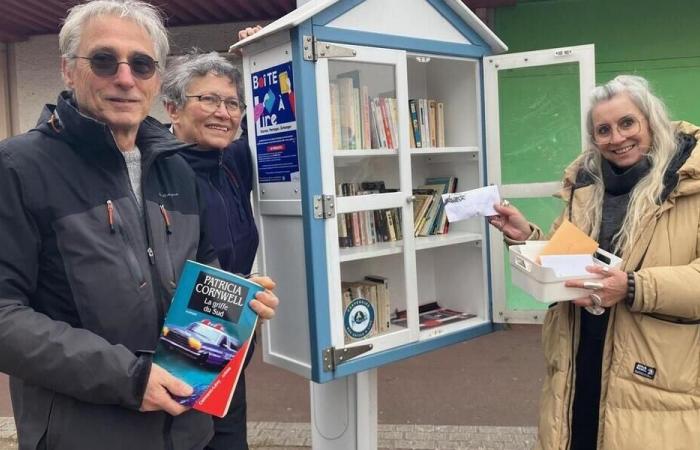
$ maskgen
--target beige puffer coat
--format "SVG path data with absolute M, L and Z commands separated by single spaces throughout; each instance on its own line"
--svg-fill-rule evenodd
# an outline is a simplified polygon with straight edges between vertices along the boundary
M 636 295 L 632 308 L 621 302 L 611 309 L 603 357 L 603 368 L 598 441 L 598 450 L 700 450 L 700 323 L 686 323 L 700 320 L 700 144 L 696 144 L 691 155 L 677 172 L 678 184 L 668 197 L 651 215 L 632 252 L 624 257 L 624 271 L 635 271 Z M 543 342 L 547 371 L 541 398 L 538 448 L 545 450 L 564 450 L 570 448 L 570 432 L 575 356 L 579 337 L 580 309 L 569 302 L 561 302 L 548 309 L 543 328 Z M 572 201 L 572 220 L 575 224 L 586 212 L 582 206 L 592 189 L 588 186 L 575 189 Z M 578 166 L 575 162 L 567 169 L 562 197 L 568 202 Z M 700 128 L 682 121 L 678 126 L 678 131 L 694 136 L 700 142 Z M 542 239 L 543 233 L 536 229 L 531 239 Z

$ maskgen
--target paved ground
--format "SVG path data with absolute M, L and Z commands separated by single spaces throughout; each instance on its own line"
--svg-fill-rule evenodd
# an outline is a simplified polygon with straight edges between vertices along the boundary
M 451 448 L 491 450 L 528 450 L 534 446 L 538 396 L 544 372 L 544 364 L 539 345 L 540 326 L 514 326 L 513 328 L 383 367 L 378 370 L 379 446 L 383 449 L 434 449 Z M 253 361 L 246 372 L 249 404 L 249 442 L 255 450 L 310 449 L 309 398 L 308 380 L 263 363 L 257 351 Z M 0 450 L 17 449 L 16 438 L 7 391 L 7 377 L 0 376 L 0 417 L 0 446 Z

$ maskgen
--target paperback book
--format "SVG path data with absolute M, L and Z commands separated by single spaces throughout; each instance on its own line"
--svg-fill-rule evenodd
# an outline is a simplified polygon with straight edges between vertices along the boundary
M 263 287 L 243 277 L 188 260 L 185 265 L 168 312 L 154 357 L 154 362 L 193 387 L 193 394 L 187 397 L 174 397 L 178 402 L 208 414 L 223 417 L 227 412 L 240 375 L 255 328 L 258 316 L 249 306 L 250 301 Z

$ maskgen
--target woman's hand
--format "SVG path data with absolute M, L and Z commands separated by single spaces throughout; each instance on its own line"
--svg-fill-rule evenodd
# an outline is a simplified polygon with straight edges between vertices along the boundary
M 522 213 L 508 202 L 505 200 L 500 204 L 494 204 L 494 208 L 498 213 L 498 215 L 487 217 L 488 222 L 508 237 L 508 238 L 519 241 L 524 241 L 529 237 L 532 231 L 529 223 Z
M 588 296 L 575 299 L 572 303 L 583 307 L 598 306 L 606 308 L 610 308 L 624 299 L 627 294 L 627 275 L 624 271 L 614 268 L 598 265 L 586 266 L 586 271 L 603 276 L 599 279 L 587 280 L 570 280 L 565 283 L 566 287 L 589 289 L 590 293 Z
M 250 302 L 251 307 L 259 316 L 262 320 L 268 320 L 274 317 L 277 308 L 279 304 L 279 298 L 271 291 L 275 288 L 276 284 L 270 277 L 264 276 L 252 276 L 250 280 L 264 287 L 265 290 L 257 293 L 255 299 Z
M 244 39 L 262 30 L 262 26 L 258 25 L 257 25 L 253 27 L 248 27 L 239 31 L 238 35 L 238 39 L 239 41 Z

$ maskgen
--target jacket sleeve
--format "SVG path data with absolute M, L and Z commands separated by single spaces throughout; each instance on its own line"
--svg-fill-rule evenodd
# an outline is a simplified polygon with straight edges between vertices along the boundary
M 136 356 L 124 346 L 112 344 L 90 331 L 71 327 L 67 323 L 55 320 L 35 310 L 32 305 L 32 295 L 37 291 L 41 245 L 41 235 L 36 221 L 26 206 L 19 177 L 12 165 L 11 157 L 0 148 L 0 249 L 0 359 L 0 371 L 28 382 L 91 403 L 116 404 L 132 408 L 140 407 L 150 369 L 150 359 Z
M 637 312 L 654 313 L 689 320 L 700 320 L 700 292 L 698 288 L 700 284 L 700 245 L 696 252 L 696 259 L 686 265 L 676 266 L 664 266 L 643 268 L 635 272 L 635 298 L 630 310 Z M 699 228 L 696 242 L 700 243 L 700 230 Z

